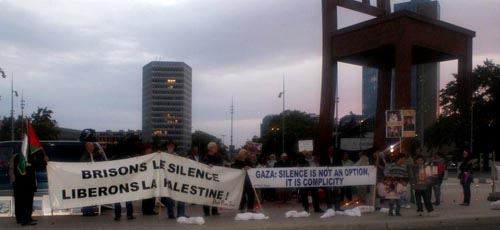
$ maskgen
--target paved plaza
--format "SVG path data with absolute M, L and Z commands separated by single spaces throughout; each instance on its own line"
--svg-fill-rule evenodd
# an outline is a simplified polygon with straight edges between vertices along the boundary
M 385 213 L 378 212 L 370 213 L 365 213 L 360 217 L 338 216 L 325 219 L 319 217 L 323 214 L 312 213 L 310 217 L 304 218 L 285 218 L 285 212 L 292 210 L 303 211 L 300 203 L 294 200 L 284 204 L 276 202 L 265 202 L 263 213 L 268 216 L 269 220 L 249 221 L 239 221 L 233 220 L 238 211 L 232 210 L 221 210 L 221 216 L 206 217 L 204 225 L 193 225 L 179 224 L 175 220 L 167 219 L 163 208 L 159 216 L 141 216 L 140 211 L 140 202 L 134 202 L 137 220 L 129 220 L 123 217 L 121 221 L 113 221 L 113 210 L 104 210 L 101 216 L 91 217 L 74 216 L 34 217 L 39 221 L 37 226 L 24 227 L 17 225 L 14 218 L 0 218 L 0 229 L 92 229 L 96 230 L 109 229 L 132 229 L 136 230 L 167 229 L 180 229 L 184 230 L 195 229 L 236 229 L 240 230 L 249 229 L 305 229 L 309 230 L 318 229 L 459 229 L 463 230 L 468 229 L 500 229 L 500 210 L 493 210 L 489 207 L 490 203 L 486 199 L 491 190 L 491 185 L 487 183 L 472 184 L 472 204 L 468 208 L 457 205 L 462 202 L 461 188 L 457 179 L 451 178 L 444 182 L 442 189 L 442 204 L 435 209 L 440 215 L 436 217 L 418 216 L 414 205 L 409 209 L 402 209 L 402 217 L 390 217 Z M 203 216 L 202 208 L 197 205 L 187 205 L 186 212 L 190 217 Z M 324 203 L 321 208 L 326 208 Z

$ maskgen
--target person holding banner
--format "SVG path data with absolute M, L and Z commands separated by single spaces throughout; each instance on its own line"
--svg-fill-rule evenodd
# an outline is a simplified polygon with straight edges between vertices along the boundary
M 326 190 L 326 199 L 327 209 L 331 209 L 334 207 L 336 211 L 340 211 L 341 210 L 340 199 L 340 188 L 336 187 L 327 187 Z M 320 166 L 325 166 L 330 167 L 341 166 L 341 161 L 335 158 L 335 150 L 333 146 L 329 146 L 327 154 L 321 155 L 320 160 Z
M 279 188 L 278 190 L 277 188 L 278 198 L 278 199 L 283 201 L 283 203 L 286 203 L 291 199 L 292 193 L 291 189 L 287 188 Z M 292 167 L 288 156 L 287 153 L 282 153 L 280 156 L 280 158 L 276 163 L 274 167 L 279 168 L 281 168 Z
M 176 217 L 174 213 L 174 207 L 177 202 L 177 217 L 186 217 L 185 212 L 185 204 L 184 202 L 176 201 L 169 197 L 165 197 L 161 199 L 161 202 L 166 205 L 167 209 L 168 217 L 170 219 L 175 219 Z M 175 151 L 176 146 L 174 142 L 170 139 L 167 143 L 166 152 L 173 155 L 178 155 Z
M 352 187 L 350 186 L 344 186 L 341 188 L 340 201 L 343 202 L 344 202 L 344 197 L 347 198 L 347 201 L 350 202 L 352 201 Z M 342 166 L 345 167 L 349 167 L 354 165 L 353 160 L 352 162 L 349 158 L 349 154 L 346 152 L 344 152 L 343 155 L 342 161 Z
M 216 143 L 214 142 L 209 142 L 207 146 L 208 150 L 207 155 L 206 153 L 201 163 L 208 164 L 206 165 L 213 166 L 223 166 L 223 160 L 219 153 L 218 152 L 218 148 Z M 217 216 L 220 215 L 217 207 L 203 206 L 204 215 L 207 216 L 213 215 Z
M 309 207 L 308 194 L 310 194 L 312 199 L 313 204 L 314 212 L 319 213 L 323 213 L 324 211 L 320 208 L 319 203 L 319 199 L 318 188 L 316 187 L 304 187 L 299 189 L 299 192 L 301 200 L 303 207 L 306 212 L 309 212 Z M 314 158 L 312 155 L 312 151 L 304 151 L 297 161 L 299 167 L 316 167 L 318 166 L 314 160 Z
M 247 207 L 246 212 L 254 212 L 255 194 L 252 184 L 248 175 L 246 173 L 245 179 L 241 201 L 239 207 L 240 214 L 245 212 L 245 204 L 247 204 Z M 247 150 L 243 149 L 241 149 L 238 154 L 232 166 L 232 168 L 247 170 L 253 167 L 249 156 Z
M 103 161 L 105 160 L 103 151 L 95 151 L 95 146 L 93 142 L 86 142 L 85 146 L 86 150 L 85 151 L 82 155 L 80 159 L 80 162 L 90 162 Z M 96 216 L 96 209 L 98 209 L 94 206 L 86 206 L 81 209 L 83 216 Z
M 158 215 L 158 213 L 154 211 L 156 198 L 154 197 L 146 199 L 144 199 L 142 201 L 142 211 L 143 215 Z M 143 144 L 141 148 L 141 150 L 142 150 L 140 155 L 147 155 L 152 153 L 153 151 L 152 146 L 147 144 Z

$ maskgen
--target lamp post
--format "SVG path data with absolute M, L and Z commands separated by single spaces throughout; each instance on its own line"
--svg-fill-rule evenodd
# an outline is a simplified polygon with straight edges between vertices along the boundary
M 276 149 L 276 135 L 279 130 L 279 128 L 272 127 L 271 130 L 271 132 L 273 136 L 274 142 L 273 141 L 274 149 L 274 153 L 277 154 Z
M 13 78 L 14 76 L 12 72 L 11 87 L 11 139 L 13 142 L 15 138 L 14 133 L 14 94 L 17 98 L 18 96 L 18 92 L 14 90 L 13 83 Z
M 362 131 L 362 125 L 364 121 L 365 120 L 360 120 L 359 126 L 360 126 L 359 141 L 359 150 L 361 151 L 362 149 L 361 145 Z
M 0 74 L 2 78 L 6 78 L 6 75 L 2 68 L 0 68 Z M 1 101 L 1 97 L 0 95 L 0 99 Z
M 24 128 L 24 121 L 23 123 L 24 115 L 24 109 L 26 100 L 25 102 L 24 97 L 24 93 L 22 90 L 21 95 L 21 119 L 22 117 L 21 126 L 21 132 L 23 132 Z
M 282 92 L 280 92 L 278 97 L 281 98 L 282 98 L 283 102 L 282 103 L 282 151 L 284 154 L 285 150 L 285 114 L 285 78 L 283 75 L 283 87 Z

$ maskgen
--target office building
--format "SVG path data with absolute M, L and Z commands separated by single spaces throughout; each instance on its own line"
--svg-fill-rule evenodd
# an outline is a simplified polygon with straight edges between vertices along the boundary
M 192 70 L 190 66 L 183 62 L 175 62 L 153 61 L 143 67 L 143 93 L 142 116 L 142 136 L 144 141 L 151 142 L 155 136 L 164 141 L 172 140 L 177 146 L 177 152 L 182 154 L 190 150 L 191 143 L 192 111 Z

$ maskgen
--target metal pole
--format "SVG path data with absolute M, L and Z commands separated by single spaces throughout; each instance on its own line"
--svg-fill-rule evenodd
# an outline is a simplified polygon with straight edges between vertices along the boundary
M 233 146 L 233 121 L 234 107 L 233 98 L 232 98 L 230 110 L 231 118 L 231 128 L 230 132 L 231 130 L 230 141 L 230 156 L 232 153 L 232 149 L 231 149 Z
M 283 74 L 283 100 L 282 117 L 282 151 L 284 154 L 285 150 L 285 78 Z
M 11 141 L 14 141 L 15 137 L 14 139 L 14 95 L 13 82 L 13 78 L 14 76 L 12 72 L 11 85 Z
M 473 110 L 474 102 L 472 102 L 471 105 L 471 125 L 470 134 L 471 132 L 470 137 L 470 153 L 473 154 Z
M 23 132 L 24 128 L 24 110 L 25 104 L 24 95 L 24 91 L 22 91 L 21 96 L 21 116 L 22 120 L 21 125 L 21 132 Z
M 361 152 L 362 149 L 361 144 L 362 132 L 362 128 L 363 120 L 361 120 L 359 125 L 360 125 L 359 141 L 359 149 Z
M 338 136 L 339 138 L 338 129 L 339 123 L 338 114 L 338 110 L 339 110 L 338 106 L 339 102 L 338 91 L 338 84 L 335 85 L 337 86 L 336 93 L 336 98 L 335 115 L 335 125 L 336 123 L 335 130 L 335 148 L 337 149 L 339 148 L 338 143 Z

